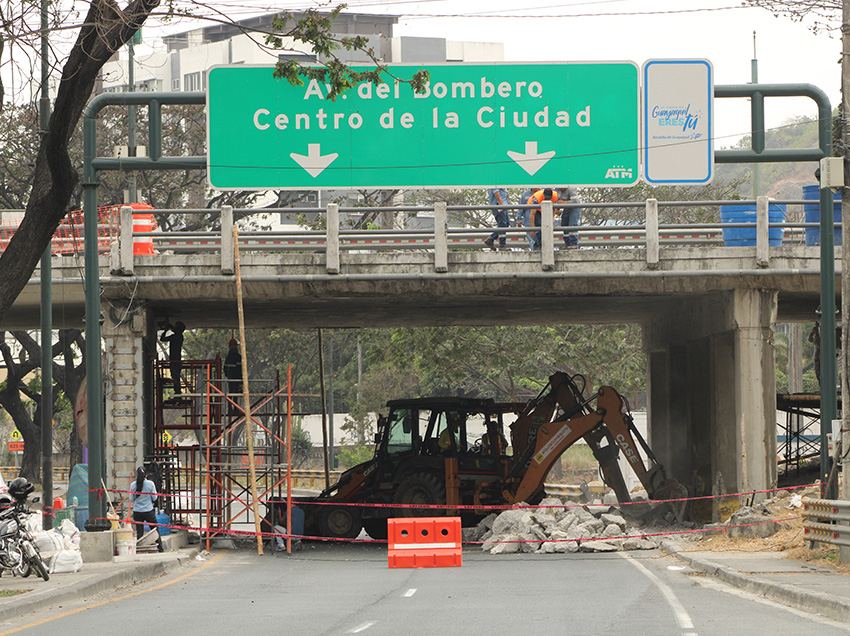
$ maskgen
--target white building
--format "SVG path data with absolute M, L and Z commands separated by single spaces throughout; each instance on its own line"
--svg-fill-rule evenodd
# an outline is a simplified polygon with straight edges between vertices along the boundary
M 204 27 L 168 36 L 162 39 L 166 50 L 146 55 L 135 55 L 133 70 L 135 91 L 203 91 L 206 86 L 206 73 L 212 66 L 230 64 L 260 65 L 292 60 L 307 63 L 321 62 L 309 46 L 283 37 L 284 48 L 272 49 L 264 44 L 265 35 L 272 32 L 272 21 L 276 14 L 268 14 L 231 23 Z M 397 17 L 351 13 L 342 13 L 334 22 L 334 34 L 340 36 L 364 36 L 380 61 L 387 63 L 411 63 L 480 62 L 503 61 L 504 45 L 500 43 L 450 42 L 443 38 L 395 37 L 392 33 Z M 129 89 L 128 51 L 126 47 L 104 66 L 97 92 L 125 91 Z M 345 63 L 369 65 L 373 63 L 364 52 L 339 50 L 338 55 Z

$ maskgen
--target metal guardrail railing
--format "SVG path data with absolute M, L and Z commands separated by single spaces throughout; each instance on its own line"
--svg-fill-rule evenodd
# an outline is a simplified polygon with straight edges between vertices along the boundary
M 325 478 L 323 470 L 293 469 L 292 474 L 293 481 L 302 487 L 306 483 L 308 489 L 324 489 Z M 565 497 L 573 499 L 577 499 L 581 497 L 582 493 L 582 488 L 576 485 L 554 484 L 546 483 L 544 486 L 547 495 Z M 343 471 L 330 471 L 330 480 L 331 484 L 335 483 L 341 475 Z M 591 488 L 589 492 L 597 492 Z
M 66 467 L 53 467 L 53 482 L 66 482 L 69 480 L 70 468 Z M 15 466 L 0 466 L 0 472 L 7 482 L 17 477 L 20 469 Z
M 805 539 L 811 543 L 820 542 L 843 546 L 850 546 L 850 500 L 827 500 L 804 497 L 802 514 Z
M 769 211 L 777 204 L 790 205 L 817 204 L 808 200 L 772 200 L 765 196 L 752 200 L 705 201 L 660 201 L 649 199 L 642 202 L 561 204 L 544 201 L 541 206 L 514 205 L 502 206 L 449 206 L 442 201 L 427 207 L 348 208 L 330 204 L 325 208 L 270 208 L 259 211 L 269 214 L 307 215 L 322 216 L 326 221 L 324 230 L 281 230 L 264 232 L 246 231 L 239 234 L 240 247 L 250 251 L 296 251 L 325 253 L 327 273 L 339 274 L 341 254 L 386 250 L 411 250 L 433 252 L 435 272 L 448 272 L 447 254 L 453 250 L 484 249 L 483 240 L 498 228 L 490 226 L 457 228 L 449 225 L 449 213 L 454 211 L 504 209 L 515 211 L 522 208 L 541 207 L 541 226 L 504 228 L 509 248 L 519 251 L 527 247 L 527 232 L 541 231 L 542 245 L 538 253 L 544 270 L 554 268 L 554 254 L 563 232 L 577 233 L 582 246 L 645 247 L 648 267 L 658 267 L 660 246 L 724 244 L 724 231 L 745 230 L 751 235 L 759 268 L 768 266 L 770 249 L 777 245 L 776 234 L 778 230 L 781 244 L 805 244 L 808 231 L 821 228 L 817 222 L 771 222 Z M 152 243 L 161 252 L 211 252 L 220 254 L 222 275 L 233 274 L 233 235 L 234 213 L 259 212 L 223 206 L 220 210 L 220 232 L 134 232 L 132 210 L 124 205 L 119 220 L 120 233 L 111 254 L 110 269 L 114 275 L 134 275 L 134 240 Z M 433 229 L 374 230 L 345 228 L 341 220 L 341 213 L 363 214 L 373 209 L 393 213 L 423 213 L 433 217 Z M 659 210 L 665 208 L 704 208 L 722 206 L 748 206 L 755 210 L 753 222 L 682 224 L 660 222 Z M 560 210 L 575 207 L 584 209 L 644 208 L 644 221 L 638 224 L 558 226 L 555 219 Z M 146 212 L 164 214 L 210 214 L 210 209 L 186 210 L 151 210 Z

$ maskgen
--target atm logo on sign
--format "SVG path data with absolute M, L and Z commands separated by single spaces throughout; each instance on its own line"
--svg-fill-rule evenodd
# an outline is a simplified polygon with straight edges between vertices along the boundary
M 633 173 L 631 169 L 628 169 L 621 166 L 615 166 L 608 169 L 606 173 L 605 179 L 633 179 Z

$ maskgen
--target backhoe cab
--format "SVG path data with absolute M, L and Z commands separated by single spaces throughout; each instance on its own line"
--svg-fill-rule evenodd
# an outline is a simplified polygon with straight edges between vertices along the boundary
M 372 538 L 385 539 L 387 517 L 458 515 L 465 525 L 472 525 L 492 511 L 482 507 L 523 502 L 536 504 L 545 496 L 544 479 L 564 451 L 583 437 L 599 462 L 603 478 L 623 503 L 631 500 L 616 458 L 621 450 L 652 499 L 685 496 L 687 492 L 678 482 L 668 481 L 649 448 L 634 427 L 625 399 L 611 387 L 603 387 L 586 401 L 573 378 L 558 371 L 536 398 L 526 403 L 497 403 L 490 399 L 471 399 L 451 397 L 388 401 L 389 415 L 379 418 L 374 458 L 344 472 L 339 481 L 316 497 L 298 500 L 306 512 L 305 535 L 354 539 L 363 527 Z M 508 427 L 510 444 L 503 433 Z

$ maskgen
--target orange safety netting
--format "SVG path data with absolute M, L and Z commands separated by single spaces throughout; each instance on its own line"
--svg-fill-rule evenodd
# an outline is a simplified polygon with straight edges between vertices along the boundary
M 83 254 L 84 250 L 84 219 L 82 210 L 74 210 L 66 215 L 55 232 L 51 242 L 51 250 L 54 255 Z M 118 238 L 118 220 L 122 204 L 98 207 L 98 253 L 108 253 L 113 239 Z M 0 252 L 3 252 L 20 224 L 20 218 L 9 220 L 0 220 Z M 152 210 L 155 209 L 144 203 L 130 203 L 129 206 L 136 210 Z

